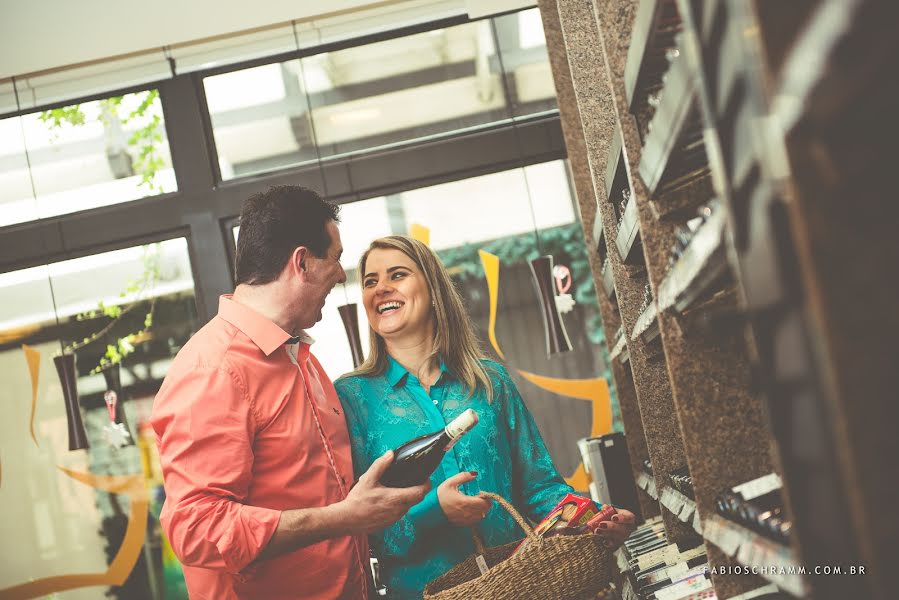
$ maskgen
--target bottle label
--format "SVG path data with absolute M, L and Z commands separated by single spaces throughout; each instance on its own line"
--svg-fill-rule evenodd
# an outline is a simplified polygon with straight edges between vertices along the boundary
M 771 492 L 782 488 L 782 482 L 779 476 L 775 472 L 732 488 L 734 492 L 741 495 L 744 500 L 749 501 L 762 496 Z
M 476 563 L 482 576 L 488 572 L 489 568 L 483 555 L 476 555 Z
M 473 409 L 467 409 L 446 426 L 446 434 L 450 437 L 450 441 L 446 446 L 445 451 L 449 451 L 465 433 L 478 423 L 478 415 Z

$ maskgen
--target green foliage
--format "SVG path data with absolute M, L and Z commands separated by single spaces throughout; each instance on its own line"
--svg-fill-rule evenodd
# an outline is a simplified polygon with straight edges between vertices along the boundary
M 39 118 L 43 123 L 48 123 L 51 130 L 61 128 L 66 124 L 75 126 L 82 125 L 86 122 L 86 117 L 82 110 L 80 105 L 73 105 L 71 106 L 54 109 L 40 113 Z
M 120 121 L 123 127 L 138 125 L 127 139 L 134 172 L 142 177 L 139 185 L 147 187 L 150 192 L 157 193 L 163 191 L 156 181 L 156 175 L 166 165 L 159 147 L 163 143 L 162 122 L 158 114 L 149 114 L 159 95 L 159 91 L 154 89 L 138 93 L 141 97 L 139 105 L 126 115 L 120 115 L 120 108 L 125 96 L 116 96 L 99 100 L 99 115 L 95 120 L 103 123 L 109 127 L 114 119 Z M 39 114 L 39 119 L 48 125 L 51 131 L 59 130 L 66 126 L 79 126 L 89 123 L 80 103 L 66 107 L 44 111 Z
M 108 319 L 107 323 L 94 334 L 66 348 L 66 352 L 74 352 L 109 336 L 122 317 L 136 309 L 147 298 L 152 296 L 153 289 L 160 276 L 161 264 L 160 243 L 144 245 L 143 272 L 139 278 L 129 281 L 119 295 L 120 302 L 111 305 L 99 300 L 96 308 L 76 315 L 76 320 L 81 321 L 100 319 Z M 124 358 L 133 352 L 138 344 L 145 339 L 153 324 L 153 317 L 155 306 L 154 297 L 142 321 L 143 327 L 137 331 L 125 333 L 116 338 L 114 343 L 107 343 L 106 352 L 90 373 L 97 373 L 112 365 L 121 363 Z

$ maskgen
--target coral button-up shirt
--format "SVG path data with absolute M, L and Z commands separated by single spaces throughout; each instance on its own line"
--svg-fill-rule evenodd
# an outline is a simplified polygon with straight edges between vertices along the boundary
M 256 312 L 223 295 L 218 314 L 189 340 L 173 361 L 153 406 L 152 424 L 156 434 L 167 497 L 161 515 L 161 523 L 183 568 L 191 600 L 280 599 L 356 599 L 367 597 L 367 543 L 364 536 L 332 538 L 271 559 L 253 562 L 276 530 L 282 510 L 328 506 L 343 499 L 354 475 L 345 418 L 333 385 L 309 350 L 310 338 L 285 346 L 290 334 Z

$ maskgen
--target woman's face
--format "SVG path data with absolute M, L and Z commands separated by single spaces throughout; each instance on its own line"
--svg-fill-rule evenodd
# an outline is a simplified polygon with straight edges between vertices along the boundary
M 425 277 L 413 260 L 400 251 L 393 249 L 375 249 L 369 252 L 362 279 L 363 293 L 363 304 L 371 327 L 386 340 L 401 336 L 431 334 L 432 313 L 431 298 Z

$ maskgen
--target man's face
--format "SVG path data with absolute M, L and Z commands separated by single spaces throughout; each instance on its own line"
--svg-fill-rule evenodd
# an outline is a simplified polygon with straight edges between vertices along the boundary
M 330 246 L 322 257 L 317 257 L 310 254 L 306 262 L 306 286 L 303 310 L 304 317 L 298 325 L 303 328 L 308 328 L 322 319 L 322 310 L 327 296 L 334 286 L 346 282 L 346 275 L 341 265 L 340 260 L 343 250 L 339 231 L 335 221 L 329 221 L 326 226 L 331 242 Z

